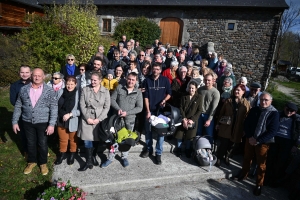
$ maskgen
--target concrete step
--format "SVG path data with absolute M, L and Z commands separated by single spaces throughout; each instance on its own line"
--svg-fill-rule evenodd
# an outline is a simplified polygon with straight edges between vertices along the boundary
M 155 165 L 155 157 L 143 158 L 139 157 L 139 153 L 133 153 L 131 152 L 128 158 L 130 165 L 125 169 L 121 164 L 121 158 L 117 155 L 115 161 L 106 168 L 101 168 L 97 166 L 84 172 L 78 172 L 78 168 L 84 165 L 84 159 L 77 155 L 75 163 L 71 166 L 67 165 L 65 161 L 60 165 L 54 167 L 53 180 L 57 180 L 60 178 L 65 181 L 70 180 L 72 184 L 78 186 L 88 193 L 90 198 L 95 195 L 108 194 L 116 192 L 153 187 L 157 187 L 189 181 L 200 182 L 210 179 L 227 178 L 233 173 L 237 173 L 240 168 L 241 157 L 237 157 L 237 160 L 232 160 L 230 167 L 226 167 L 217 168 L 213 166 L 209 172 L 209 167 L 199 167 L 195 161 L 184 156 L 179 158 L 172 154 L 165 151 L 162 156 L 162 165 Z M 104 155 L 100 155 L 102 163 L 107 159 Z

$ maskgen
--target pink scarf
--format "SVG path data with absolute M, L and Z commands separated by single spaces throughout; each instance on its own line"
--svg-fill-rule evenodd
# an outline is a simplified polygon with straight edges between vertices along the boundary
M 57 91 L 62 88 L 63 82 L 62 80 L 61 82 L 56 85 L 52 84 L 54 91 Z

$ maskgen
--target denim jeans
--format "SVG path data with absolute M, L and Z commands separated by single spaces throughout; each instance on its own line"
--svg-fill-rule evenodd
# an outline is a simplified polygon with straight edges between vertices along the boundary
M 45 131 L 48 127 L 48 123 L 42 123 L 34 124 L 27 122 L 23 121 L 23 127 L 27 138 L 28 158 L 27 162 L 30 163 L 35 163 L 39 162 L 39 164 L 45 164 L 47 163 L 48 155 L 48 149 L 47 138 L 48 138 Z M 38 155 L 37 157 L 37 153 L 38 151 Z
M 151 125 L 148 119 L 145 119 L 145 129 L 146 145 L 147 149 L 149 152 L 153 152 L 153 141 L 151 129 Z M 163 148 L 164 136 L 159 136 L 161 135 L 157 134 L 157 139 L 155 153 L 157 155 L 161 155 L 163 151 Z M 151 113 L 151 115 L 153 114 L 155 113 Z
M 208 114 L 204 114 L 202 113 L 199 118 L 198 123 L 197 136 L 204 136 L 203 130 L 204 128 L 206 132 L 206 136 L 207 135 L 211 136 L 206 138 L 210 141 L 211 144 L 213 144 L 213 140 L 214 126 L 214 119 L 212 119 L 209 126 L 208 127 L 204 127 L 205 122 L 208 120 L 209 116 Z
M 85 148 L 92 148 L 97 146 L 98 144 L 99 146 L 99 141 L 92 141 L 84 140 L 84 144 Z

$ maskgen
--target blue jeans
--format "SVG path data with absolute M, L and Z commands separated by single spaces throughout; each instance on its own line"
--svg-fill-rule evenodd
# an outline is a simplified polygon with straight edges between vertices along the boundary
M 151 125 L 148 119 L 145 119 L 145 129 L 146 145 L 147 149 L 149 152 L 153 152 L 153 142 L 152 138 Z M 155 153 L 157 155 L 161 155 L 163 151 L 163 148 L 164 136 L 159 136 L 161 135 L 157 134 L 157 139 Z M 155 113 L 151 113 L 151 115 L 153 114 Z
M 205 122 L 208 120 L 209 116 L 208 114 L 204 114 L 202 113 L 199 118 L 198 123 L 197 136 L 204 136 L 203 129 L 205 128 L 206 134 L 207 135 L 211 136 L 206 138 L 210 141 L 211 144 L 213 144 L 213 140 L 214 126 L 214 119 L 212 119 L 209 126 L 207 127 L 204 127 Z
M 94 148 L 92 147 L 96 146 L 96 148 L 99 143 L 99 141 L 92 141 L 84 140 L 84 144 L 85 148 Z

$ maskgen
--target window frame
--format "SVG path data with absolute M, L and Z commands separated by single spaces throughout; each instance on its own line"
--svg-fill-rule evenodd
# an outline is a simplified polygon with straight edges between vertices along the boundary
M 227 20 L 225 24 L 225 32 L 236 32 L 237 30 L 238 22 L 237 24 L 236 20 Z M 229 25 L 232 24 L 233 24 L 233 29 L 229 29 Z

